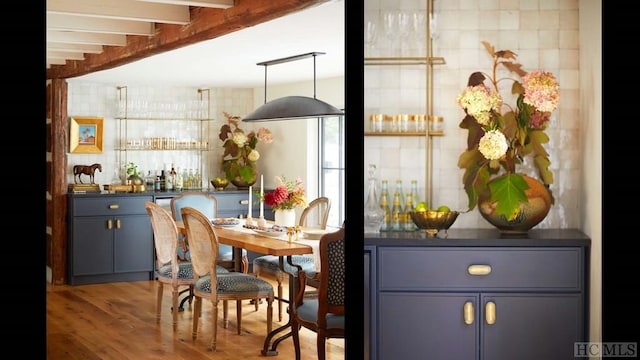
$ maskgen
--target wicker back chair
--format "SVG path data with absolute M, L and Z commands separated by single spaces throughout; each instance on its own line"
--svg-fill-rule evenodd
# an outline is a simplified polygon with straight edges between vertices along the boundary
M 218 216 L 218 205 L 217 198 L 213 195 L 198 191 L 186 191 L 170 199 L 170 205 L 172 216 L 175 221 L 182 221 L 181 209 L 184 207 L 191 207 L 198 210 L 210 219 L 212 219 Z M 233 250 L 231 246 L 224 244 L 220 244 L 218 254 L 218 264 L 230 269 L 234 268 Z M 243 250 L 242 263 L 242 272 L 248 273 L 248 259 L 246 250 Z M 182 245 L 184 253 L 184 257 L 188 260 L 189 255 L 188 250 L 188 240 L 183 239 Z
M 292 336 L 295 350 L 296 360 L 300 360 L 300 349 L 299 332 L 300 326 L 304 327 L 317 333 L 317 360 L 325 360 L 325 344 L 327 338 L 344 338 L 345 298 L 345 253 L 344 242 L 345 230 L 344 226 L 337 231 L 324 234 L 320 239 L 320 252 L 321 266 L 320 281 L 316 297 L 305 297 L 306 274 L 304 270 L 298 273 L 299 288 L 294 300 L 296 305 L 291 307 Z
M 297 268 L 291 266 L 285 262 L 285 273 L 279 268 L 279 260 L 277 256 L 269 255 L 264 255 L 255 258 L 253 261 L 253 272 L 258 278 L 264 273 L 273 275 L 277 279 L 278 321 L 282 321 L 282 303 L 288 301 L 283 298 L 283 291 L 282 284 L 289 276 L 287 272 L 296 274 Z M 299 222 L 300 226 L 316 227 L 322 229 L 326 229 L 331 203 L 330 199 L 326 197 L 320 197 L 311 201 L 301 214 Z M 314 279 L 315 266 L 313 257 L 302 255 L 295 255 L 291 257 L 293 263 L 301 266 L 308 274 L 308 286 L 317 287 L 317 283 Z
M 157 288 L 156 311 L 157 322 L 160 322 L 164 285 L 170 285 L 172 289 L 172 306 L 173 326 L 175 331 L 177 325 L 177 319 L 179 287 L 188 286 L 191 292 L 194 281 L 192 266 L 191 262 L 179 261 L 177 249 L 178 245 L 178 230 L 175 223 L 170 214 L 159 205 L 152 202 L 146 202 L 145 207 L 151 222 L 154 235 L 154 241 L 156 257 L 156 271 L 158 284 Z
M 265 298 L 267 302 L 267 334 L 272 330 L 272 305 L 274 298 L 273 285 L 263 280 L 247 274 L 236 272 L 232 272 L 218 275 L 214 260 L 216 257 L 219 246 L 217 235 L 209 218 L 194 208 L 188 207 L 182 207 L 181 213 L 189 241 L 195 281 L 193 291 L 195 298 L 193 320 L 193 339 L 197 339 L 197 330 L 202 308 L 202 299 L 210 300 L 212 307 L 212 337 L 211 346 L 212 350 L 216 350 L 217 331 L 218 301 L 223 300 L 223 324 L 226 329 L 228 325 L 227 314 L 227 300 L 236 300 L 237 334 L 241 335 L 242 300 L 248 300 Z

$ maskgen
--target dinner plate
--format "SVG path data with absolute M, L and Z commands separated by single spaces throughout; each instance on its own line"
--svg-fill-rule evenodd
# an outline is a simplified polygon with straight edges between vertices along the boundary
M 261 235 L 275 237 L 273 236 L 280 237 L 285 236 L 287 235 L 286 231 L 277 230 L 272 228 L 263 229 L 259 229 L 255 228 L 257 229 L 250 229 L 253 231 Z
M 231 227 L 236 226 L 240 224 L 239 220 L 235 218 L 216 218 L 212 220 L 212 224 L 217 226 L 226 227 Z
M 315 240 L 319 240 L 323 234 L 327 233 L 327 230 L 317 229 L 319 230 L 309 230 L 303 231 L 303 237 L 307 239 Z

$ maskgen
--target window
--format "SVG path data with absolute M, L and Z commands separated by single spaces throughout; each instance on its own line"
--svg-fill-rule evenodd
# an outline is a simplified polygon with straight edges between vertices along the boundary
M 345 148 L 344 144 L 345 138 L 344 116 L 337 116 L 335 117 L 325 117 L 320 119 L 319 124 L 319 162 L 319 192 L 320 196 L 325 196 L 331 199 L 331 209 L 327 225 L 333 227 L 340 227 L 344 221 L 345 215 Z

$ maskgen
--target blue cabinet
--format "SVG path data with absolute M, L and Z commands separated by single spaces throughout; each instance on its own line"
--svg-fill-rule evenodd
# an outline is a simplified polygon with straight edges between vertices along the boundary
M 68 194 L 68 209 L 67 284 L 76 285 L 105 282 L 128 281 L 137 281 L 154 279 L 155 259 L 152 228 L 144 206 L 145 202 L 150 201 L 158 203 L 170 212 L 169 201 L 180 192 L 142 192 L 144 193 L 88 194 Z M 211 193 L 218 198 L 218 217 L 246 217 L 248 210 L 248 191 L 216 191 Z M 263 214 L 267 220 L 274 220 L 271 208 L 265 205 Z M 252 208 L 253 218 L 259 218 L 259 205 L 255 196 L 256 202 Z M 256 257 L 262 255 L 248 251 L 249 264 Z
M 365 238 L 365 256 L 375 256 L 368 279 L 375 282 L 371 313 L 372 327 L 369 337 L 371 359 L 408 359 L 412 358 L 470 360 L 533 359 L 560 360 L 572 358 L 574 342 L 588 341 L 588 265 L 589 239 L 577 230 L 534 230 L 530 239 L 504 239 L 490 231 L 450 231 L 447 239 L 426 239 L 422 233 L 397 235 L 385 239 L 383 234 Z
M 153 196 L 69 196 L 68 283 L 74 285 L 104 282 L 148 280 L 153 279 L 154 259 L 153 231 L 143 204 L 147 201 L 153 201 Z

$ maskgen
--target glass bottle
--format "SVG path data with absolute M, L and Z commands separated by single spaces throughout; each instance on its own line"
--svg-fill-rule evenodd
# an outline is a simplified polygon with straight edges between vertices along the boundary
M 410 213 L 414 211 L 413 200 L 413 194 L 411 193 L 407 194 L 403 211 L 404 211 L 404 231 L 408 231 L 409 232 L 414 231 L 418 229 L 411 217 Z
M 376 185 L 377 181 L 375 174 L 376 166 L 373 164 L 369 164 L 368 193 L 367 199 L 365 204 L 364 217 L 364 227 L 365 233 L 379 233 L 382 224 L 384 220 L 384 211 L 380 206 L 378 196 L 377 198 Z
M 400 194 L 396 191 L 393 198 L 393 204 L 391 210 L 391 215 L 390 230 L 395 231 L 403 231 L 402 220 L 402 209 L 400 197 Z
M 403 190 L 403 184 L 402 180 L 398 179 L 395 185 L 395 192 L 399 197 L 399 217 L 397 227 L 395 224 L 392 230 L 397 231 L 403 231 L 405 227 L 406 220 L 405 216 L 405 212 L 402 206 L 403 201 L 404 202 L 405 198 Z M 395 193 L 394 195 L 395 198 Z
M 180 191 L 183 189 L 184 185 L 183 175 L 182 174 L 180 170 L 180 167 L 177 168 L 176 177 L 176 182 L 175 189 Z
M 151 170 L 148 170 L 148 173 L 146 177 L 145 178 L 145 183 L 147 190 L 151 190 L 154 189 L 155 184 L 155 175 L 153 175 L 151 174 Z
M 381 183 L 381 192 L 380 207 L 383 209 L 385 216 L 380 229 L 382 231 L 389 231 L 390 227 L 391 211 L 389 206 L 388 183 L 387 179 L 383 179 Z

